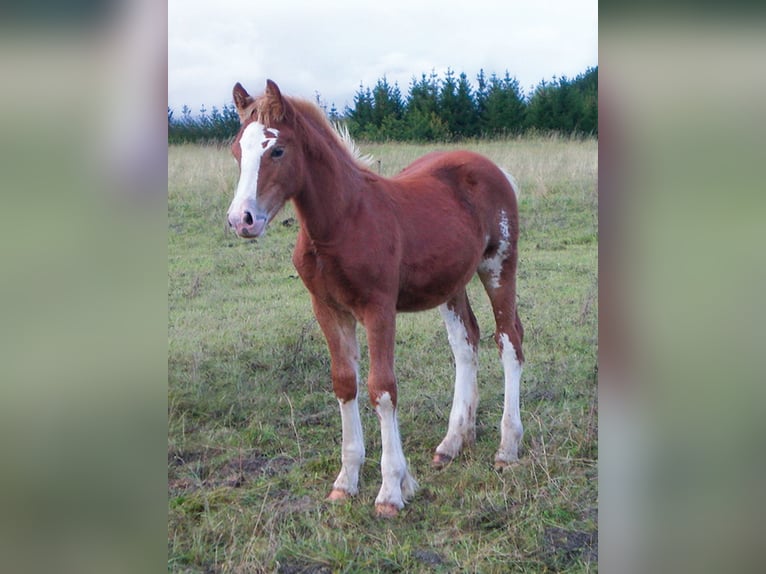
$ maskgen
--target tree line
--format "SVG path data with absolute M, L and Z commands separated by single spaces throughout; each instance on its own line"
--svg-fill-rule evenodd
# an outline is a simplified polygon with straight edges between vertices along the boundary
M 208 111 L 203 104 L 198 116 L 193 116 L 190 108 L 184 104 L 180 117 L 176 117 L 174 111 L 168 106 L 168 143 L 172 144 L 179 143 L 204 143 L 225 142 L 233 138 L 238 132 L 240 125 L 240 119 L 233 104 L 228 104 L 219 109 L 215 105 Z
M 598 67 L 590 68 L 573 79 L 564 76 L 539 83 L 529 95 L 525 95 L 517 80 L 506 72 L 502 78 L 493 73 L 488 78 L 482 69 L 473 85 L 464 73 L 457 74 L 449 68 L 441 79 L 435 72 L 412 80 L 405 96 L 397 83 L 390 84 L 384 75 L 372 88 L 360 85 L 354 97 L 352 107 L 347 107 L 342 115 L 333 104 L 329 109 L 317 93 L 316 100 L 332 121 L 345 122 L 352 136 L 362 141 L 457 141 L 469 138 L 499 138 L 534 132 L 597 136 L 598 132 Z M 214 107 L 209 112 L 203 107 L 196 118 L 185 105 L 178 119 L 168 107 L 168 137 L 170 143 L 209 141 L 225 141 L 235 135 L 239 128 L 239 120 L 233 105 L 226 105 L 220 110 Z

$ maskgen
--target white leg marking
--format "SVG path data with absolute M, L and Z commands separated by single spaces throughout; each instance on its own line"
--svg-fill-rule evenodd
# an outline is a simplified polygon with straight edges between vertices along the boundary
M 489 279 L 490 285 L 494 288 L 500 287 L 500 280 L 503 267 L 503 263 L 509 251 L 510 245 L 510 232 L 507 214 L 503 209 L 500 213 L 500 239 L 496 253 L 490 258 L 483 260 L 480 265 L 480 270 L 489 274 Z
M 376 504 L 389 504 L 399 509 L 403 508 L 406 501 L 413 496 L 418 485 L 408 470 L 401 443 L 396 413 L 390 396 L 387 392 L 382 394 L 378 401 L 376 409 L 380 422 L 382 445 L 381 466 L 382 484 L 376 499 Z
M 350 495 L 358 494 L 358 482 L 360 469 L 365 459 L 365 451 L 362 426 L 359 411 L 357 398 L 347 401 L 339 400 L 342 424 L 342 466 L 339 474 L 333 485 L 334 489 L 343 491 Z
M 505 387 L 504 409 L 501 422 L 501 439 L 500 446 L 495 459 L 497 463 L 508 463 L 518 460 L 518 449 L 523 433 L 523 427 L 521 423 L 519 401 L 522 367 L 517 358 L 517 354 L 507 334 L 500 335 L 502 346 L 501 356 L 504 369 Z
M 454 393 L 452 406 L 447 434 L 436 450 L 437 454 L 445 455 L 451 459 L 457 456 L 465 441 L 472 444 L 475 440 L 475 424 L 478 401 L 477 373 L 478 367 L 478 350 L 469 343 L 467 331 L 461 318 L 444 304 L 439 307 L 446 326 L 449 340 L 455 360 L 456 369 Z

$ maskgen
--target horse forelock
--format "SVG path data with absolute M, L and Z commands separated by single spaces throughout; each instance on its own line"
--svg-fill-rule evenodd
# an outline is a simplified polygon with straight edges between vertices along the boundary
M 310 126 L 314 129 L 302 129 L 304 138 L 312 139 L 308 132 L 314 131 L 314 135 L 326 140 L 331 138 L 350 156 L 354 163 L 363 168 L 369 168 L 373 160 L 372 156 L 362 154 L 349 134 L 347 127 L 340 124 L 333 125 L 320 107 L 310 100 L 288 97 L 277 98 L 269 93 L 264 93 L 253 100 L 240 114 L 243 121 L 253 120 L 257 121 L 267 127 L 285 121 L 288 115 L 296 127 L 301 124 L 305 127 Z M 308 145 L 317 144 L 321 146 L 321 142 L 303 142 Z
M 282 103 L 278 100 L 266 94 L 257 97 L 248 109 L 252 108 L 249 114 L 254 114 L 256 120 L 266 126 L 270 126 L 282 120 L 285 114 Z

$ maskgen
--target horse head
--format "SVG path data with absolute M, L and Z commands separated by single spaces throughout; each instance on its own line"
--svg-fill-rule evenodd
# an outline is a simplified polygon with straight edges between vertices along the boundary
M 295 145 L 294 128 L 295 109 L 290 101 L 283 97 L 277 85 L 268 79 L 264 94 L 254 98 L 238 82 L 233 89 L 233 100 L 242 125 L 231 147 L 240 168 L 240 174 L 234 198 L 228 210 L 228 223 L 240 237 L 247 238 L 259 237 L 265 232 L 267 225 L 299 188 L 300 158 Z

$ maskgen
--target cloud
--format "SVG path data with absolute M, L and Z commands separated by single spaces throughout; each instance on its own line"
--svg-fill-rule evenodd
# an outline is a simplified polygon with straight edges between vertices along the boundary
M 442 76 L 447 68 L 466 73 L 473 82 L 480 68 L 501 75 L 507 70 L 518 78 L 524 88 L 555 75 L 574 75 L 597 63 L 597 1 L 591 0 L 576 2 L 521 3 L 493 0 L 477 0 L 467 3 L 445 5 L 442 1 L 389 0 L 371 5 L 348 1 L 255 3 L 248 0 L 229 0 L 212 4 L 198 0 L 170 0 L 168 97 L 171 107 L 225 104 L 230 101 L 231 86 L 239 80 L 252 92 L 260 92 L 267 77 L 276 80 L 286 93 L 312 98 L 317 90 L 328 104 L 334 102 L 339 109 L 351 104 L 359 83 L 370 86 L 384 75 L 406 92 L 411 79 L 433 70 Z

